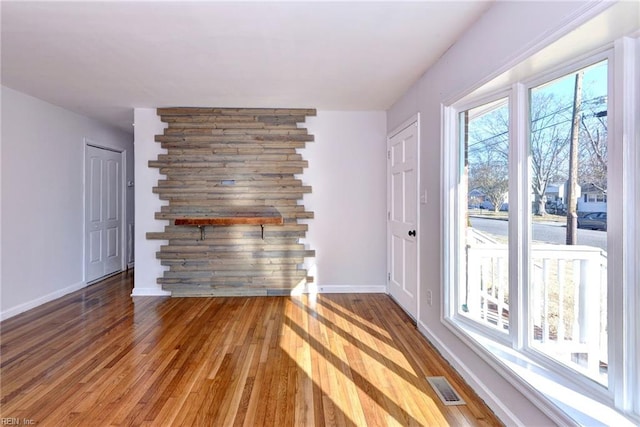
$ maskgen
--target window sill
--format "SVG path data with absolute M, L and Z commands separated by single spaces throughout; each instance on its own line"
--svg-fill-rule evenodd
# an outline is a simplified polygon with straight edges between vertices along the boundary
M 499 373 L 535 405 L 559 424 L 595 426 L 637 426 L 640 420 L 621 413 L 606 403 L 585 392 L 581 392 L 564 378 L 521 353 L 517 352 L 509 347 L 491 340 L 464 326 L 450 321 L 444 323 Z

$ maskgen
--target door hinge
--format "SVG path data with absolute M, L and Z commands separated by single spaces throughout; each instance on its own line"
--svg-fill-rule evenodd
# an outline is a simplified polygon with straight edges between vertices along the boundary
M 391 214 L 389 210 L 388 212 L 388 215 L 387 216 L 389 221 L 391 218 Z
M 388 276 L 388 281 L 392 280 L 391 279 L 391 274 L 389 271 Z
M 391 152 L 389 149 L 387 152 L 387 159 L 390 160 L 391 158 Z

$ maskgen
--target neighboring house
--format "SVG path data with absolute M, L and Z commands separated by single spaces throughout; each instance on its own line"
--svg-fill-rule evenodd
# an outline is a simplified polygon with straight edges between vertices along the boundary
M 584 184 L 578 188 L 577 201 L 577 210 L 578 214 L 582 214 L 592 212 L 607 212 L 607 196 L 606 191 L 593 184 Z M 566 209 L 567 197 L 568 193 L 567 188 L 567 182 L 563 183 L 558 183 L 548 184 L 547 189 L 545 193 L 546 197 L 546 204 L 548 212 L 553 213 L 552 210 L 560 208 Z
M 593 212 L 607 212 L 607 194 L 605 190 L 593 184 L 586 184 L 581 186 L 581 195 L 578 200 L 577 209 L 578 214 Z
M 480 208 L 480 207 L 484 201 L 485 203 L 485 197 L 484 193 L 480 190 L 476 189 L 472 189 L 474 190 L 469 191 L 468 198 L 468 207 L 471 208 Z
M 552 183 L 548 184 L 545 192 L 547 203 L 552 203 L 556 204 L 561 203 L 565 203 L 566 199 L 566 183 Z

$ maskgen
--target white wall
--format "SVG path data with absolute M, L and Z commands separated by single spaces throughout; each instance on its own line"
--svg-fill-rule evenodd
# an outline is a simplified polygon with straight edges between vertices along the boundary
M 7 318 L 84 286 L 84 259 L 83 255 L 84 237 L 84 162 L 85 138 L 102 145 L 125 150 L 127 159 L 132 160 L 132 136 L 93 120 L 2 86 L 2 92 L 1 221 L 1 286 L 0 317 Z M 126 224 L 133 223 L 133 204 L 129 203 Z M 127 164 L 127 181 L 133 177 L 133 161 Z M 128 194 L 128 200 L 132 202 L 133 194 Z
M 384 292 L 386 284 L 386 160 L 386 133 L 385 112 L 339 112 L 319 111 L 316 117 L 309 117 L 305 125 L 316 138 L 301 153 L 310 165 L 301 177 L 304 183 L 313 187 L 312 194 L 305 195 L 304 206 L 315 213 L 315 218 L 307 221 L 310 227 L 304 244 L 316 251 L 316 258 L 307 260 L 311 274 L 316 275 L 316 284 L 320 292 L 369 291 Z M 154 220 L 154 213 L 159 210 L 162 202 L 151 190 L 160 177 L 159 171 L 148 167 L 148 161 L 156 158 L 162 150 L 159 143 L 154 142 L 154 135 L 162 133 L 164 127 L 154 109 L 135 109 L 136 195 L 136 270 L 134 295 L 162 295 L 161 287 L 156 284 L 156 278 L 161 276 L 164 269 L 154 256 L 163 242 L 146 240 L 146 232 L 163 230 L 166 222 Z
M 135 249 L 136 269 L 134 284 L 133 296 L 154 295 L 167 295 L 171 293 L 162 291 L 161 286 L 156 283 L 156 279 L 162 275 L 165 269 L 155 257 L 164 241 L 146 239 L 146 232 L 162 231 L 168 222 L 155 220 L 155 214 L 165 202 L 162 202 L 157 194 L 152 193 L 152 187 L 156 186 L 161 177 L 158 168 L 148 168 L 148 161 L 157 159 L 158 154 L 165 152 L 155 140 L 155 135 L 162 134 L 165 127 L 156 113 L 156 109 L 144 108 L 134 109 L 134 124 L 135 176 L 136 187 L 135 198 L 136 209 L 135 216 Z
M 315 213 L 314 219 L 310 221 L 306 241 L 310 248 L 316 250 L 316 258 L 308 260 L 319 292 L 385 292 L 386 285 L 386 112 L 351 112 L 319 111 L 316 116 L 307 119 L 306 127 L 315 137 L 315 142 L 308 143 L 301 155 L 310 163 L 302 178 L 304 183 L 313 186 L 312 193 L 305 195 L 304 202 L 306 209 Z
M 422 254 L 420 262 L 421 271 L 430 273 L 422 276 L 418 320 L 420 330 L 435 344 L 506 424 L 519 423 L 527 425 L 549 425 L 553 422 L 451 332 L 441 321 L 443 314 L 441 304 L 428 305 L 426 300 L 427 290 L 431 290 L 434 301 L 442 301 L 442 259 L 441 246 L 442 212 L 441 195 L 443 191 L 441 149 L 442 121 L 441 110 L 442 106 L 469 92 L 498 75 L 538 47 L 560 34 L 567 25 L 592 5 L 585 2 L 496 2 L 396 103 L 387 113 L 387 127 L 391 130 L 413 115 L 420 112 L 421 124 L 421 191 L 430 194 L 428 204 L 422 206 L 420 222 Z

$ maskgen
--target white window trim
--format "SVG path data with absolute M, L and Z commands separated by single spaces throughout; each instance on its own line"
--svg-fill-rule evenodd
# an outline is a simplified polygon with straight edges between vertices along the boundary
M 640 86 L 638 82 L 640 78 L 640 31 L 632 37 L 625 37 L 615 42 L 614 77 L 612 86 L 613 99 L 611 103 L 615 110 L 625 112 L 614 116 L 613 133 L 611 137 L 620 142 L 616 147 L 615 166 L 626 172 L 617 178 L 625 194 L 635 197 L 626 197 L 624 201 L 608 198 L 608 203 L 617 203 L 621 207 L 610 216 L 615 232 L 620 234 L 623 244 L 615 255 L 621 259 L 610 280 L 623 285 L 608 289 L 611 296 L 608 310 L 613 310 L 613 304 L 623 308 L 622 312 L 617 312 L 610 329 L 615 331 L 615 336 L 610 336 L 610 345 L 613 340 L 622 340 L 626 343 L 621 350 L 613 355 L 615 359 L 615 366 L 625 366 L 629 370 L 625 373 L 615 369 L 611 374 L 616 382 L 623 385 L 614 389 L 614 400 L 617 407 L 629 412 L 636 412 L 640 424 L 640 362 L 640 327 L 638 320 L 640 312 L 640 238 L 640 146 Z
M 450 132 L 451 144 L 447 144 L 446 150 L 453 150 L 454 156 L 450 162 L 445 162 L 445 169 L 449 166 L 451 174 L 451 188 L 454 198 L 454 208 L 446 211 L 446 217 L 450 218 L 463 206 L 467 205 L 466 195 L 457 192 L 457 178 L 456 169 L 462 168 L 461 160 L 459 126 L 458 121 L 459 113 L 505 98 L 510 100 L 511 90 L 507 88 L 486 95 L 472 101 L 455 106 L 449 109 L 447 114 L 453 114 L 449 122 L 453 127 Z M 458 313 L 457 309 L 461 304 L 455 291 L 450 297 L 451 305 L 447 305 L 447 312 L 444 316 L 454 318 L 456 322 L 462 324 L 466 329 L 490 336 L 495 340 L 508 345 L 510 338 L 508 334 L 474 321 Z M 460 241 L 460 235 L 463 231 L 463 227 L 456 221 L 451 221 L 453 229 L 453 239 L 444 236 L 444 241 L 451 243 Z M 449 283 L 458 283 L 462 271 L 454 267 L 461 264 L 456 260 L 450 273 L 454 281 Z M 456 256 L 458 252 L 450 252 Z M 445 210 L 451 207 L 445 205 Z
M 510 292 L 518 298 L 509 306 L 514 318 L 510 320 L 511 343 L 490 339 L 483 330 L 457 316 L 455 288 L 458 276 L 455 248 L 459 231 L 455 215 L 459 201 L 456 170 L 459 166 L 458 112 L 498 97 L 495 93 L 460 105 L 442 106 L 443 126 L 443 214 L 442 241 L 444 282 L 442 323 L 508 381 L 557 422 L 564 424 L 636 425 L 640 420 L 640 404 L 631 398 L 640 394 L 640 367 L 636 362 L 640 356 L 640 328 L 636 322 L 640 313 L 640 290 L 633 285 L 640 282 L 640 151 L 639 143 L 640 88 L 637 82 L 640 75 L 637 53 L 640 49 L 640 38 L 616 40 L 614 54 L 610 46 L 593 55 L 574 61 L 525 83 L 515 83 L 510 90 L 510 105 L 522 107 L 526 101 L 528 89 L 540 82 L 544 82 L 600 60 L 609 60 L 609 89 L 610 169 L 624 171 L 609 183 L 621 193 L 608 199 L 611 223 L 619 222 L 610 232 L 613 240 L 620 241 L 608 270 L 609 347 L 610 351 L 609 392 L 599 392 L 594 382 L 585 378 L 567 389 L 567 376 L 536 356 L 536 351 L 528 347 L 526 341 L 526 322 L 517 322 L 528 317 L 528 306 L 518 292 L 527 295 L 527 288 L 518 272 L 526 269 L 527 265 L 517 265 L 529 249 L 517 242 L 529 241 L 530 225 L 510 220 L 509 244 L 515 244 L 520 256 L 510 258 Z M 510 192 L 521 195 L 516 200 L 510 196 L 510 217 L 522 214 L 522 210 L 529 205 L 528 175 L 518 171 L 519 180 L 510 179 Z M 510 110 L 510 135 L 517 138 L 528 138 L 528 120 L 523 108 L 515 108 L 516 118 Z M 509 158 L 515 168 L 529 167 L 525 144 L 517 143 Z M 634 366 L 634 371 L 623 372 L 615 367 Z M 616 351 L 615 343 L 623 340 L 627 344 Z M 623 194 L 627 196 L 623 207 Z
M 538 86 L 570 74 L 578 70 L 605 60 L 608 61 L 608 94 L 611 98 L 613 91 L 611 85 L 613 78 L 613 51 L 609 45 L 589 55 L 577 60 L 569 61 L 548 72 L 540 74 L 522 83 L 523 96 L 526 97 L 530 90 Z M 572 381 L 586 390 L 590 391 L 602 399 L 612 403 L 612 393 L 609 388 L 581 375 L 570 368 L 553 361 L 532 345 L 527 339 L 527 330 L 522 330 L 524 342 L 521 349 L 527 356 L 543 365 L 568 381 Z M 529 285 L 528 281 L 522 281 L 520 289 L 511 289 L 510 292 L 518 292 L 519 304 L 526 309 L 529 292 Z M 523 111 L 524 115 L 521 119 L 526 123 L 525 136 L 514 145 L 521 149 L 528 146 L 529 131 L 528 126 L 531 118 Z M 610 137 L 608 141 L 610 170 L 623 170 L 616 167 L 611 160 L 618 144 L 615 139 Z M 617 267 L 616 260 L 609 256 L 608 275 L 608 293 L 612 292 L 613 272 Z M 616 115 L 610 98 L 607 104 L 608 108 L 613 114 L 608 114 L 608 128 L 612 130 L 612 122 L 611 117 Z M 527 186 L 530 179 L 530 171 L 528 171 L 520 191 L 526 191 L 526 196 L 530 193 Z M 610 355 L 615 349 L 616 341 L 609 332 L 608 336 Z M 609 229 L 608 236 L 609 241 L 621 241 L 621 236 L 615 234 Z M 529 164 L 526 149 L 518 159 L 525 164 Z M 522 250 L 529 250 L 531 243 L 528 237 L 525 241 L 522 234 L 522 239 L 517 243 L 522 246 L 521 241 L 529 244 Z M 621 192 L 623 187 L 609 183 L 609 187 Z M 531 236 L 531 222 L 525 226 L 527 231 Z M 616 210 L 616 205 L 608 205 L 611 210 Z M 515 216 L 511 220 L 516 221 Z M 608 310 L 612 309 L 609 304 Z M 528 206 L 526 202 L 523 206 Z M 607 329 L 611 332 L 611 328 Z
M 509 251 L 509 291 L 513 298 L 513 310 L 510 303 L 510 325 L 514 326 L 510 329 L 512 348 L 522 350 L 526 344 L 527 322 L 522 320 L 530 317 L 527 301 L 523 294 L 528 295 L 528 285 L 523 278 L 529 276 L 529 263 L 522 260 L 529 260 L 530 245 L 523 245 L 522 242 L 530 242 L 531 226 L 519 220 L 523 215 L 525 209 L 530 211 L 530 196 L 531 190 L 529 181 L 530 169 L 528 156 L 529 118 L 527 113 L 528 99 L 528 90 L 522 83 L 514 83 L 512 87 L 512 94 L 509 117 L 510 135 L 511 141 L 517 141 L 511 148 L 509 154 L 510 174 L 509 191 L 511 200 L 509 214 L 509 246 L 516 249 Z

